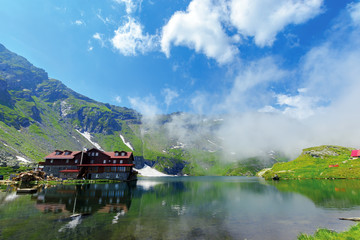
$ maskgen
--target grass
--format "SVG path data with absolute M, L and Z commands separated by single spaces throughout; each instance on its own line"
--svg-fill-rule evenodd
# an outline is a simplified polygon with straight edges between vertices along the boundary
M 326 229 L 318 229 L 313 236 L 305 234 L 302 234 L 298 236 L 298 240 L 355 240 L 360 239 L 360 224 L 356 224 L 358 225 L 352 226 L 349 230 L 342 232 L 338 233 L 334 231 Z
M 282 163 L 275 163 L 272 168 L 264 173 L 263 177 L 266 179 L 271 179 L 276 174 L 282 179 L 355 179 L 360 179 L 360 159 L 351 159 L 350 157 L 352 149 L 338 146 L 321 146 L 304 149 L 301 155 L 293 161 Z M 331 167 L 331 165 L 338 165 L 338 167 Z

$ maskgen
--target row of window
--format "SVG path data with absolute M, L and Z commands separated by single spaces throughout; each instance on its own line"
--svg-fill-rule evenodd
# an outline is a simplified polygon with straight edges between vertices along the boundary
M 126 152 L 122 152 L 121 151 L 120 156 L 126 156 Z M 115 152 L 115 156 L 119 156 L 119 152 Z
M 55 155 L 60 155 L 63 153 L 61 151 L 57 151 L 56 150 Z M 64 155 L 69 155 L 72 153 L 69 151 L 65 151 Z
M 53 163 L 54 161 L 54 159 L 52 159 L 51 158 L 50 163 Z M 75 159 L 74 163 L 78 163 L 78 159 Z M 66 159 L 66 163 L 69 163 L 69 159 Z
M 113 163 L 114 164 L 118 164 L 116 163 L 122 164 L 123 162 L 123 160 L 118 160 L 120 161 L 116 160 L 103 160 L 103 164 L 108 164 L 106 163 L 110 164 Z M 93 164 L 95 163 L 95 160 L 90 160 L 90 163 Z
M 117 164 L 117 163 L 122 164 L 123 162 L 123 160 L 103 160 L 103 164 L 109 163 L 110 165 L 110 163 Z M 90 160 L 90 163 L 93 164 L 95 163 L 95 160 L 91 159 L 93 160 Z M 78 163 L 78 159 L 75 159 L 74 163 L 76 163 L 74 164 Z M 54 159 L 52 159 L 51 158 L 50 163 L 53 163 L 54 161 Z M 66 163 L 68 163 L 71 161 L 68 159 L 66 159 Z
M 99 152 L 90 152 L 89 151 L 88 156 L 99 156 Z M 126 156 L 126 152 L 120 152 L 120 156 Z M 115 152 L 115 156 L 119 156 L 119 152 Z
M 97 152 L 91 152 L 87 155 L 92 156 L 98 156 L 100 154 Z
M 99 152 L 90 152 L 89 151 L 88 156 L 99 156 Z M 55 155 L 61 155 L 62 153 L 61 151 L 57 151 L 56 150 Z M 65 151 L 64 155 L 69 155 L 72 153 L 69 151 Z M 120 156 L 126 156 L 126 152 L 120 152 Z M 119 152 L 115 152 L 115 156 L 119 156 Z

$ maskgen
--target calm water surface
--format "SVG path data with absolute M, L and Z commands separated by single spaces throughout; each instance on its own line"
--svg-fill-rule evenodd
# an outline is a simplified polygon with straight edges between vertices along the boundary
M 236 177 L 169 177 L 167 178 L 143 178 L 130 184 L 126 183 L 79 185 L 62 185 L 40 189 L 38 193 L 31 195 L 16 195 L 10 186 L 2 186 L 3 190 L 0 194 L 0 239 L 164 239 L 286 239 L 295 239 L 300 232 L 313 234 L 317 228 L 322 227 L 342 231 L 355 223 L 337 220 L 341 217 L 360 217 L 360 181 L 352 180 L 313 180 L 266 182 L 260 178 Z

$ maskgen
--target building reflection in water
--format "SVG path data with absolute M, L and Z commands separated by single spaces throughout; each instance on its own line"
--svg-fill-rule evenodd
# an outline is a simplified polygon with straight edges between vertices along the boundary
M 123 214 L 127 213 L 131 205 L 131 201 L 136 184 L 133 180 L 132 182 L 123 182 L 107 184 L 95 184 L 73 185 L 59 185 L 55 187 L 43 189 L 39 194 L 38 192 L 36 208 L 45 213 L 64 213 L 70 217 L 74 217 L 79 215 L 83 216 L 90 215 L 96 212 L 101 213 L 118 213 Z

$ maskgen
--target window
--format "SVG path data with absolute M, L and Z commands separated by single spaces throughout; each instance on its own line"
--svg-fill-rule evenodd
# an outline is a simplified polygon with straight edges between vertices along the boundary
M 103 160 L 104 165 L 106 162 L 106 160 Z
M 125 152 L 121 152 L 121 156 L 125 156 L 127 154 Z
M 99 174 L 95 174 L 97 175 L 94 177 L 99 178 Z
M 52 160 L 51 158 L 50 163 L 53 163 L 53 159 Z
M 78 161 L 79 160 L 75 159 L 75 163 L 78 163 Z
M 56 151 L 55 155 L 60 155 L 62 153 L 60 151 Z
M 111 171 L 114 172 L 116 172 L 116 167 L 111 167 Z
M 66 163 L 69 163 L 69 159 L 68 160 L 67 158 Z
M 119 178 L 119 174 L 116 174 L 116 178 Z
M 115 152 L 115 156 L 119 156 L 119 152 Z
M 94 164 L 94 160 L 93 159 L 89 162 L 92 164 Z
M 113 164 L 116 164 L 116 160 L 113 160 Z
M 70 155 L 70 153 L 71 152 L 67 151 L 66 150 L 65 155 Z
M 123 162 L 123 160 L 120 160 L 120 164 L 124 163 Z
M 99 155 L 97 151 L 96 154 L 97 157 Z

